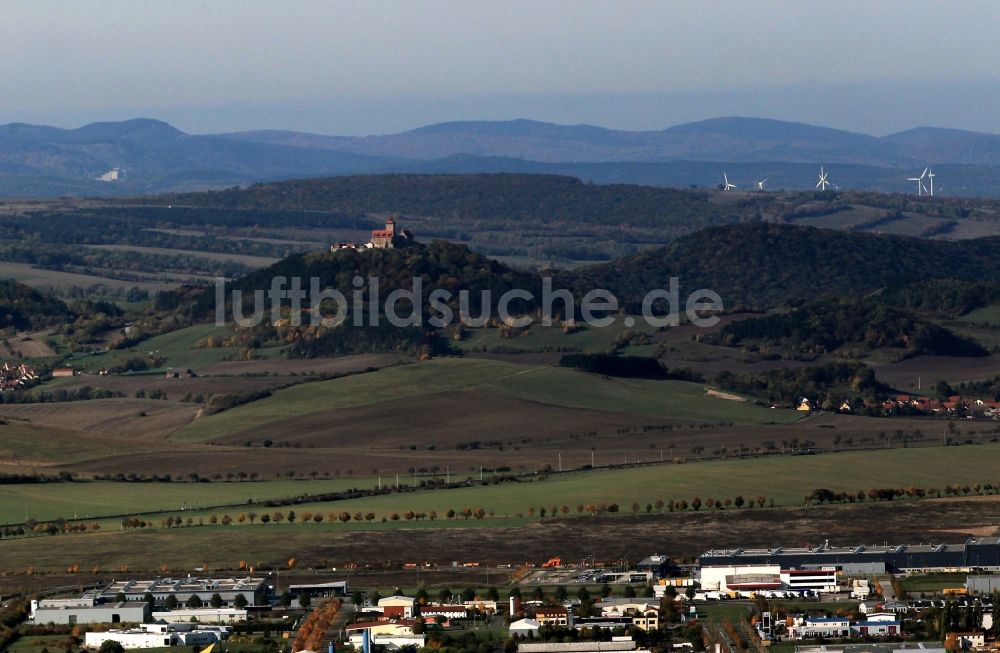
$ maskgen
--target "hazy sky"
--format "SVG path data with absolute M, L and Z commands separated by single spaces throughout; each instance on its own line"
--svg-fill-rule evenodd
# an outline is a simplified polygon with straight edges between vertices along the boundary
M 771 116 L 880 134 L 926 124 L 1000 132 L 1000 50 L 996 47 L 1000 13 L 999 1 L 931 3 L 920 0 L 804 1 L 521 1 L 505 0 L 407 1 L 135 1 L 61 2 L 5 0 L 0 25 L 0 120 L 76 126 L 90 121 L 145 117 L 162 118 L 189 132 L 276 128 L 347 134 L 386 133 L 444 120 L 529 118 L 632 129 L 657 129 L 681 122 L 722 115 Z

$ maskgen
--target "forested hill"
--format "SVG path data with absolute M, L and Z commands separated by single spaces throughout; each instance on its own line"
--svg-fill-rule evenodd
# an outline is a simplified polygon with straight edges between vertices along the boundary
M 41 293 L 23 284 L 9 280 L 0 280 L 0 328 L 14 327 L 19 330 L 31 330 L 57 326 L 76 319 L 78 315 L 60 300 Z
M 827 297 L 857 298 L 881 289 L 898 289 L 885 295 L 887 302 L 917 308 L 931 301 L 919 290 L 924 282 L 950 296 L 960 291 L 932 280 L 952 279 L 973 282 L 1000 282 L 1000 237 L 960 241 L 934 241 L 906 237 L 851 233 L 796 226 L 757 223 L 714 227 L 681 238 L 668 245 L 608 263 L 556 274 L 555 286 L 573 289 L 578 297 L 595 288 L 610 289 L 630 310 L 636 310 L 647 291 L 668 287 L 670 276 L 679 277 L 682 298 L 699 287 L 718 291 L 727 308 L 767 309 Z M 409 277 L 423 276 L 425 294 L 439 286 L 452 291 L 490 289 L 496 294 L 516 286 L 536 292 L 542 282 L 537 274 L 516 271 L 461 246 L 438 241 L 408 249 L 296 255 L 237 281 L 235 286 L 244 290 L 268 288 L 272 275 L 319 277 L 323 285 L 334 285 L 348 296 L 353 275 L 381 277 L 384 292 L 407 286 Z M 188 307 L 195 314 L 208 314 L 212 294 L 205 291 L 200 307 Z M 183 302 L 167 294 L 162 300 Z
M 560 278 L 579 292 L 598 287 L 610 289 L 624 302 L 637 305 L 650 288 L 665 288 L 671 276 L 679 277 L 683 296 L 698 288 L 713 289 L 721 295 L 727 308 L 745 307 L 762 309 L 822 297 L 857 297 L 887 286 L 905 285 L 933 279 L 959 279 L 969 281 L 1000 281 L 1000 238 L 985 238 L 962 241 L 936 241 L 905 237 L 844 232 L 785 225 L 757 223 L 709 228 L 679 239 L 670 244 L 606 264 L 587 267 Z
M 647 227 L 681 228 L 686 232 L 704 226 L 733 222 L 758 215 L 754 198 L 738 203 L 721 204 L 710 202 L 710 192 L 622 184 L 596 185 L 566 176 L 523 174 L 471 174 L 405 175 L 393 174 L 284 181 L 202 193 L 170 194 L 144 198 L 144 202 L 171 205 L 226 209 L 325 211 L 353 214 L 360 212 L 386 212 L 501 222 L 616 224 Z

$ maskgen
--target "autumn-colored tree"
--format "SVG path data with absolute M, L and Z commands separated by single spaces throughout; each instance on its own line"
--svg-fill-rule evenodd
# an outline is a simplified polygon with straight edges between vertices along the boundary
M 275 511 L 271 516 L 272 521 L 276 523 L 281 523 L 285 518 L 284 514 L 279 511 Z
M 340 521 L 345 524 L 349 522 L 351 518 L 351 514 L 345 511 L 341 512 L 338 516 L 339 521 Z
M 700 497 L 696 497 L 692 499 L 691 506 L 693 510 L 698 511 L 700 508 L 702 504 Z
M 323 515 L 319 513 L 316 513 L 312 518 L 313 522 L 317 524 L 321 523 L 324 519 Z
M 374 522 L 376 516 L 374 512 L 370 512 L 366 513 L 365 518 L 368 522 Z

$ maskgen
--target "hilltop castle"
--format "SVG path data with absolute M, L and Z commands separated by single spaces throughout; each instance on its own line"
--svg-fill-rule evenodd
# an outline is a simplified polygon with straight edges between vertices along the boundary
M 386 220 L 385 229 L 376 229 L 371 232 L 371 239 L 367 244 L 362 246 L 355 243 L 338 243 L 331 246 L 330 251 L 336 251 L 342 249 L 391 249 L 405 247 L 412 244 L 414 240 L 413 234 L 408 230 L 400 228 L 394 217 L 390 217 Z

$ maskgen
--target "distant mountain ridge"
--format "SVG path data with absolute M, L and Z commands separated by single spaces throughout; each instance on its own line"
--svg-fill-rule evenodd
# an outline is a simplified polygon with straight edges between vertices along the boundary
M 358 137 L 329 136 L 283 131 L 253 131 L 218 135 L 230 139 L 410 159 L 437 159 L 460 154 L 476 156 L 514 158 L 546 163 L 617 162 L 653 163 L 680 160 L 732 162 L 758 162 L 845 163 L 889 167 L 945 164 L 1000 165 L 1000 135 L 925 127 L 880 137 L 799 123 L 757 118 L 729 117 L 683 124 L 656 131 L 622 131 L 587 125 L 562 125 L 528 120 L 451 122 L 431 125 L 396 134 Z
M 0 126 L 0 196 L 126 195 L 211 189 L 293 178 L 388 173 L 470 173 L 499 172 L 562 174 L 598 183 L 633 183 L 661 186 L 715 186 L 725 170 L 741 189 L 751 190 L 758 179 L 768 178 L 770 188 L 811 189 L 819 164 L 832 168 L 831 180 L 842 187 L 891 192 L 913 191 L 906 179 L 931 164 L 940 175 L 937 187 L 951 195 L 996 195 L 1000 170 L 1000 135 L 933 128 L 919 128 L 882 137 L 777 120 L 737 117 L 712 119 L 653 131 L 623 131 L 588 125 L 561 125 L 529 120 L 452 122 L 430 125 L 398 134 L 350 137 L 279 131 L 258 131 L 208 135 L 189 135 L 162 121 L 149 119 L 94 123 L 73 130 L 18 122 Z M 106 183 L 95 179 L 115 166 L 127 170 L 125 181 Z

